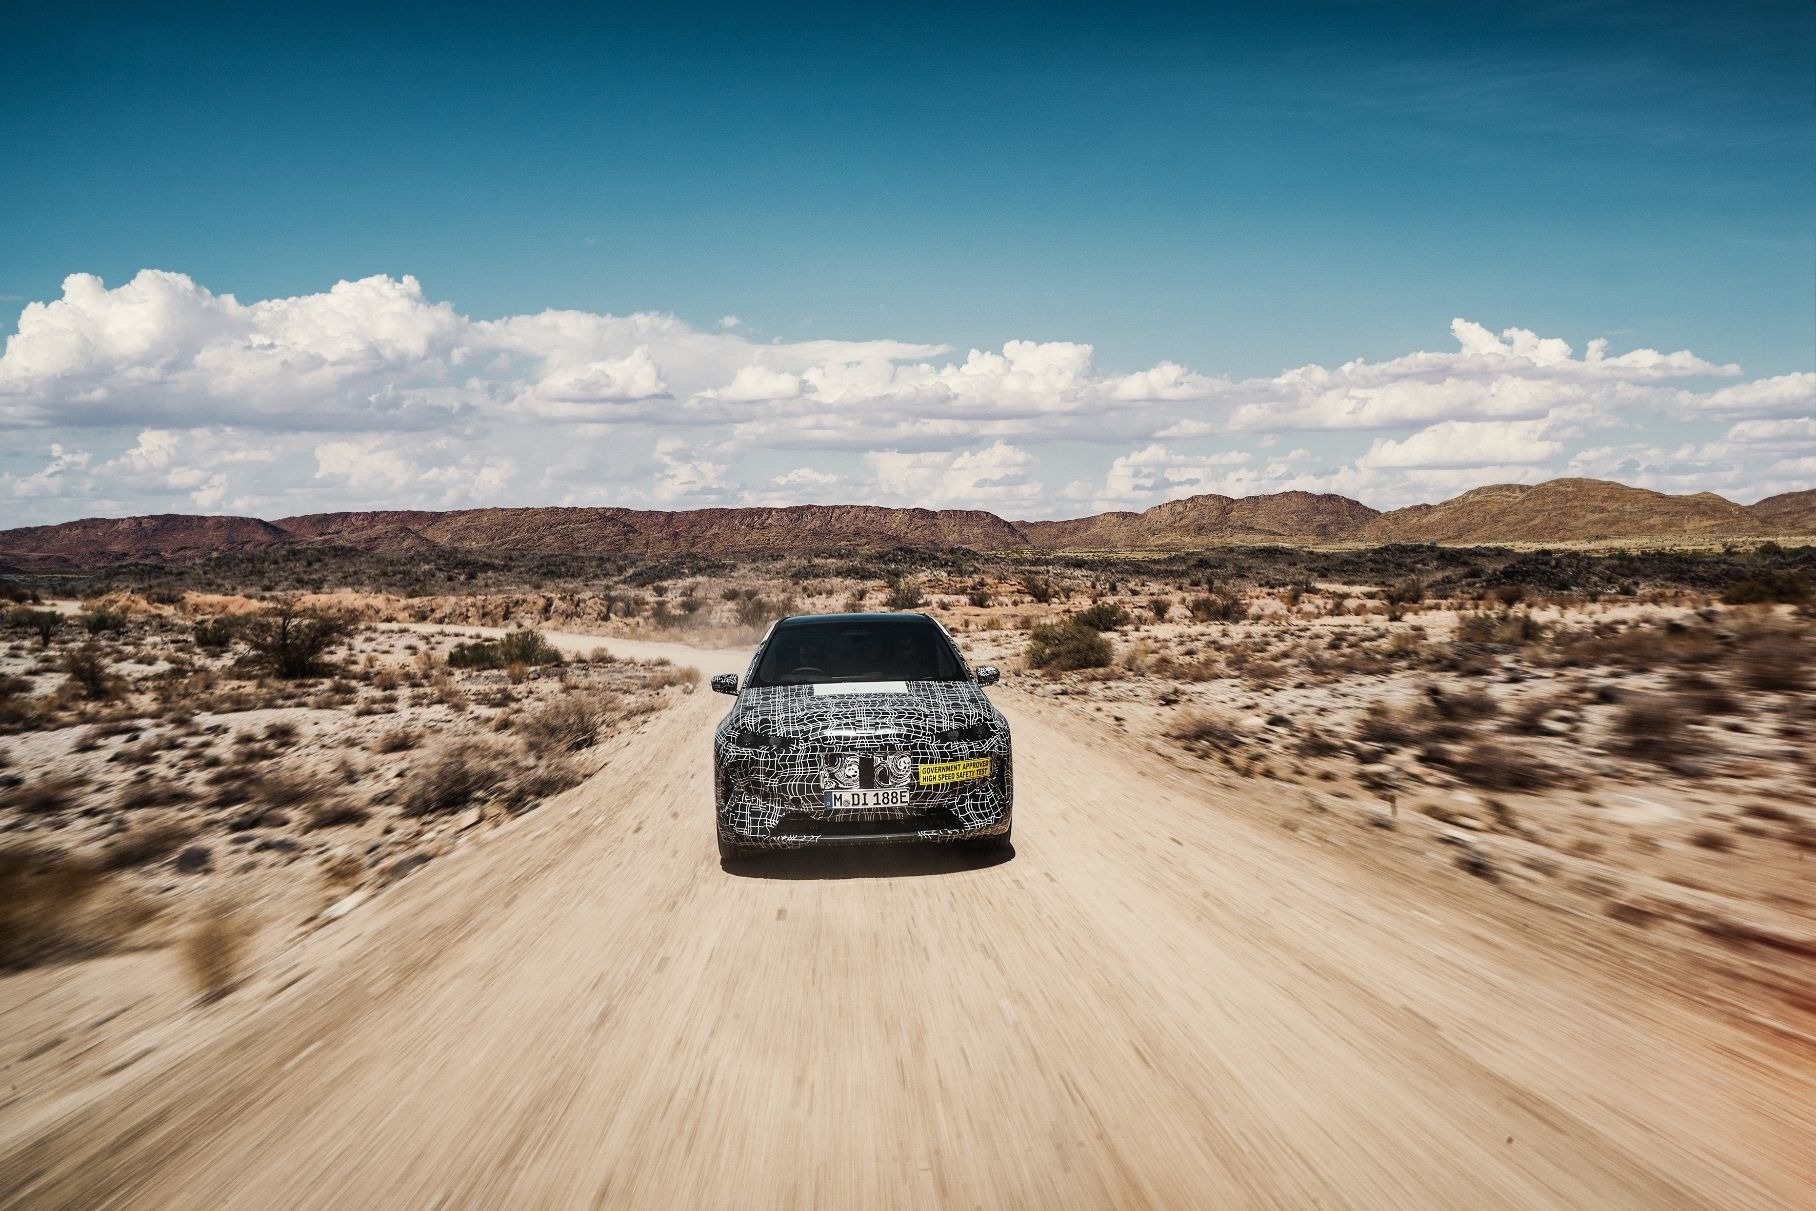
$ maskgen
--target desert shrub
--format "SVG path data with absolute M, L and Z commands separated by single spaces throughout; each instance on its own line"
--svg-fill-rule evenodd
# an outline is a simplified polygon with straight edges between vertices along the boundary
M 111 672 L 111 665 L 97 644 L 91 641 L 66 652 L 62 660 L 63 671 L 69 676 L 71 684 L 79 688 L 84 696 L 92 700 L 108 700 L 118 693 L 120 682 Z
M 100 861 L 103 868 L 110 871 L 135 868 L 166 858 L 197 834 L 198 825 L 173 819 L 154 821 L 133 827 L 112 838 L 102 852 Z
M 1729 584 L 1722 594 L 1722 602 L 1732 605 L 1781 603 L 1798 605 L 1812 597 L 1811 583 L 1808 577 L 1793 571 L 1766 570 Z
M 74 806 L 87 786 L 86 780 L 76 775 L 63 774 L 45 776 L 7 791 L 3 801 L 17 811 L 34 814 L 49 814 L 59 812 Z
M 1391 747 L 1400 747 L 1412 743 L 1419 735 L 1410 724 L 1408 716 L 1380 702 L 1369 704 L 1356 726 L 1356 736 L 1367 743 Z
M 1172 602 L 1170 598 L 1162 596 L 1153 596 L 1147 603 L 1149 610 L 1155 622 L 1162 622 L 1166 621 L 1171 612 Z
M 1129 620 L 1128 612 L 1120 605 L 1112 602 L 1098 602 L 1072 615 L 1070 621 L 1098 632 L 1112 631 L 1127 624 Z
M 47 648 L 63 620 L 56 611 L 19 607 L 9 611 L 6 616 L 7 625 L 13 629 L 28 631 L 36 634 L 42 647 Z
M 554 699 L 523 719 L 516 728 L 531 755 L 575 752 L 597 743 L 606 720 L 609 702 L 603 695 L 573 692 Z
M 689 686 L 699 684 L 702 675 L 696 667 L 676 665 L 664 658 L 659 658 L 644 665 L 644 683 L 646 687 L 658 689 L 674 686 Z
M 251 924 L 244 910 L 232 900 L 220 899 L 203 904 L 182 940 L 181 955 L 186 974 L 201 1001 L 216 1001 L 232 990 L 240 980 L 252 933 Z
M 1418 604 L 1424 602 L 1426 595 L 1426 586 L 1415 577 L 1408 577 L 1390 586 L 1383 591 L 1383 598 L 1391 604 L 1401 605 Z
M 239 635 L 277 677 L 294 679 L 319 675 L 327 670 L 322 659 L 329 651 L 343 643 L 357 631 L 357 622 L 345 615 L 299 607 L 293 600 L 285 599 L 263 614 L 247 618 L 239 627 Z
M 1681 699 L 1692 712 L 1698 715 L 1732 715 L 1744 712 L 1744 704 L 1724 685 L 1701 673 L 1685 671 L 1673 676 L 1669 686 L 1671 693 Z
M 1224 750 L 1239 747 L 1243 742 L 1242 736 L 1227 719 L 1201 710 L 1188 709 L 1179 712 L 1165 733 L 1170 738 L 1191 746 L 1203 746 Z
M 490 796 L 504 786 L 511 772 L 510 757 L 504 750 L 494 745 L 464 742 L 444 746 L 413 766 L 402 808 L 405 815 L 416 816 L 456 811 Z
M 196 645 L 206 650 L 219 651 L 228 648 L 238 633 L 239 622 L 235 617 L 224 616 L 197 621 L 192 628 L 192 637 Z
M 1113 649 L 1108 639 L 1099 632 L 1074 620 L 1059 624 L 1040 624 L 1032 629 L 1027 649 L 1028 662 L 1031 668 L 1061 671 L 1109 666 L 1113 658 Z
M 1709 745 L 1706 735 L 1686 727 L 1699 719 L 1696 698 L 1687 695 L 1647 694 L 1630 699 L 1615 716 L 1611 728 L 1615 750 L 1635 759 L 1648 761 L 1687 775 L 1698 771 L 1698 758 L 1706 755 Z
M 116 808 L 125 811 L 136 811 L 148 808 L 166 806 L 186 802 L 193 798 L 192 792 L 184 786 L 165 778 L 139 776 L 128 780 L 121 788 L 115 800 Z
M 1050 603 L 1058 593 L 1057 587 L 1051 579 L 1043 578 L 1026 578 L 1021 581 L 1021 587 L 1034 602 L 1042 604 Z
M 1247 617 L 1247 606 L 1241 599 L 1231 595 L 1202 595 L 1191 598 L 1186 604 L 1194 620 L 1202 622 L 1210 621 L 1221 622 L 1239 621 Z
M 324 801 L 307 807 L 304 811 L 303 828 L 312 830 L 364 822 L 371 815 L 366 806 L 355 799 L 336 795 Z
M 1545 627 L 1525 613 L 1505 612 L 1497 615 L 1473 614 L 1462 619 L 1457 628 L 1457 639 L 1461 642 L 1497 646 L 1523 646 L 1537 642 L 1545 636 Z
M 127 627 L 127 616 L 121 611 L 103 608 L 90 611 L 81 615 L 79 620 L 91 636 L 97 636 L 108 633 L 117 634 L 123 633 Z
M 464 642 L 456 645 L 448 654 L 447 662 L 450 667 L 462 669 L 501 669 L 513 666 L 539 666 L 560 662 L 560 652 L 549 644 L 538 629 L 520 628 L 496 639 Z
M 22 969 L 85 948 L 85 907 L 105 883 L 105 874 L 94 861 L 31 845 L 14 843 L 0 847 L 0 969 Z
M 919 585 L 908 581 L 897 581 L 890 585 L 885 597 L 885 604 L 888 609 L 901 611 L 918 609 L 926 604 L 926 598 Z
M 512 812 L 521 812 L 543 799 L 554 796 L 582 782 L 585 776 L 582 770 L 570 757 L 536 760 L 519 771 L 501 787 L 497 796 Z
M 1472 745 L 1452 763 L 1452 770 L 1460 779 L 1479 788 L 1508 791 L 1531 791 L 1555 785 L 1564 780 L 1563 772 L 1542 759 L 1522 750 L 1483 740 Z
M 1519 583 L 1506 583 L 1494 587 L 1485 595 L 1485 599 L 1496 603 L 1504 607 L 1509 607 L 1526 599 L 1529 594 L 1527 587 Z
M 392 754 L 413 749 L 421 743 L 422 733 L 406 727 L 396 727 L 378 735 L 373 744 L 374 751 L 386 754 Z
M 966 598 L 969 605 L 978 608 L 986 608 L 992 604 L 992 596 L 988 589 L 982 586 L 976 586 L 967 591 Z
M 752 628 L 762 626 L 773 620 L 775 616 L 775 606 L 763 597 L 752 594 L 739 598 L 734 608 L 734 615 L 738 624 L 743 627 Z
M 1764 691 L 1799 691 L 1808 689 L 1811 683 L 1811 667 L 1816 658 L 1811 645 L 1803 636 L 1789 630 L 1767 630 L 1749 635 L 1737 661 L 1739 677 L 1748 688 Z

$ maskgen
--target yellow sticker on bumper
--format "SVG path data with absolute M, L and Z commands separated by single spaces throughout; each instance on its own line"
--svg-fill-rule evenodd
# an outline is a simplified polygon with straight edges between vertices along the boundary
M 991 758 L 985 757 L 940 763 L 918 765 L 918 781 L 921 786 L 946 785 L 985 778 L 991 774 Z

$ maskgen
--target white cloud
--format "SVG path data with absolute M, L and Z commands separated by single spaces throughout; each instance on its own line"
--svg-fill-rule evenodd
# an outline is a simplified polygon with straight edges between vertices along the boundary
M 935 508 L 958 507 L 994 508 L 1029 504 L 1041 500 L 1044 485 L 1032 475 L 1038 460 L 1028 453 L 1000 441 L 980 450 L 955 453 L 878 451 L 865 454 L 864 461 L 873 474 L 876 497 L 894 503 Z
M 1690 397 L 1686 402 L 1692 411 L 1716 414 L 1757 417 L 1796 416 L 1807 417 L 1816 413 L 1816 372 L 1804 372 L 1778 376 L 1735 385 L 1701 397 Z
M 1444 421 L 1420 430 L 1404 440 L 1375 439 L 1370 448 L 1357 460 L 1359 466 L 1377 468 L 1470 468 L 1541 463 L 1556 457 L 1564 449 L 1561 442 L 1545 435 L 1553 425 L 1546 419 L 1531 421 Z
M 1605 473 L 1661 487 L 1752 495 L 1793 486 L 1815 451 L 1816 372 L 1745 381 L 1737 368 L 1684 351 L 1613 350 L 1599 338 L 1578 351 L 1561 338 L 1455 319 L 1449 349 L 1236 380 L 1164 360 L 1148 368 L 1104 367 L 1088 342 L 1009 340 L 993 351 L 898 340 L 755 341 L 734 315 L 702 330 L 668 314 L 551 310 L 478 322 L 427 296 L 415 278 L 366 277 L 311 294 L 246 303 L 174 273 L 147 270 L 113 289 L 86 273 L 67 278 L 61 298 L 27 305 L 0 358 L 0 487 L 26 519 L 51 520 L 101 508 L 301 511 L 382 504 L 595 503 L 688 504 L 847 499 L 997 508 L 1032 517 L 1090 504 L 1139 507 L 1194 492 L 1339 491 L 1388 506 L 1491 480 Z M 1044 489 L 1041 468 L 1069 486 L 1070 505 Z M 1266 453 L 1292 434 L 1290 455 Z

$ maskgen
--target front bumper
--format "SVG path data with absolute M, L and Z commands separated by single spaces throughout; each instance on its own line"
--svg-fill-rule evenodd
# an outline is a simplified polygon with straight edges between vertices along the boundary
M 828 845 L 963 841 L 1002 835 L 1010 831 L 1013 783 L 1007 743 L 941 755 L 941 760 L 990 756 L 993 767 L 989 777 L 950 786 L 916 789 L 906 807 L 871 810 L 826 810 L 817 776 L 817 755 L 806 752 L 790 760 L 734 758 L 721 764 L 718 791 L 718 828 L 723 839 L 744 847 L 784 849 Z

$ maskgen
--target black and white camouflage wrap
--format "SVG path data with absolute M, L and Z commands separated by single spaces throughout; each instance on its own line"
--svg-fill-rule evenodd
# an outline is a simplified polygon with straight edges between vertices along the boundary
M 812 845 L 910 840 L 959 840 L 1000 835 L 1009 829 L 1013 794 L 1010 728 L 969 674 L 963 681 L 920 681 L 745 687 L 715 733 L 715 784 L 718 824 L 722 839 L 745 848 L 794 848 Z M 873 809 L 826 809 L 825 791 L 859 786 L 869 789 L 909 788 L 907 806 Z M 919 767 L 989 757 L 989 776 L 944 785 L 920 785 Z M 750 663 L 754 673 L 763 650 Z

